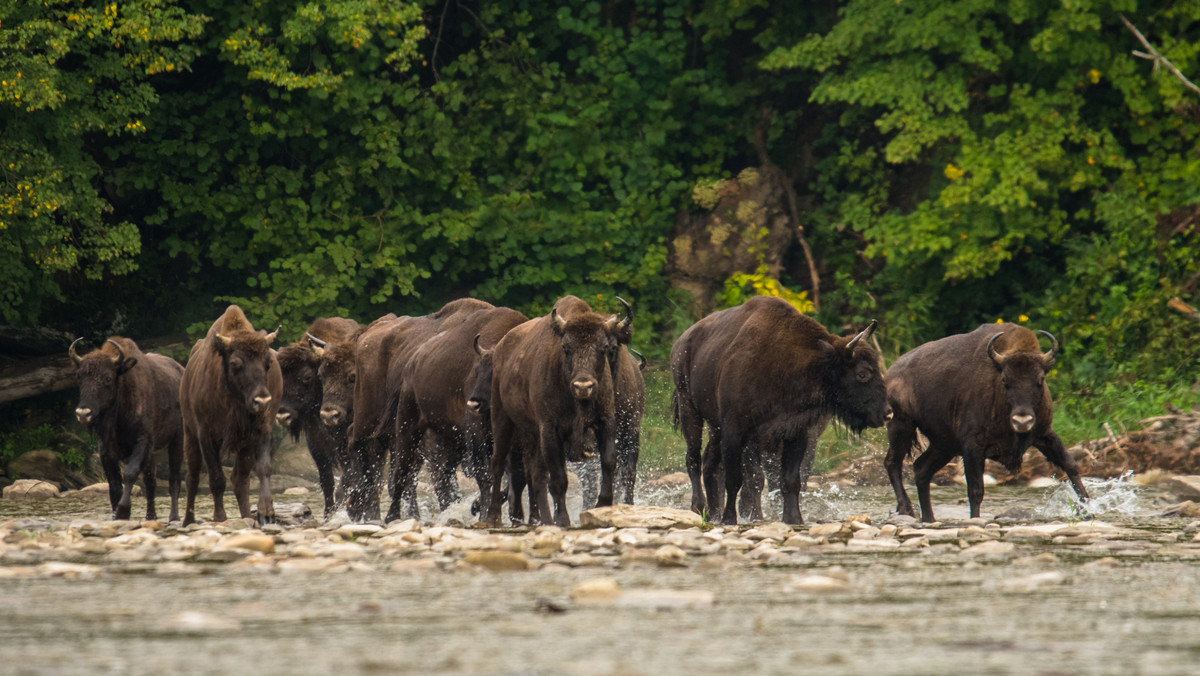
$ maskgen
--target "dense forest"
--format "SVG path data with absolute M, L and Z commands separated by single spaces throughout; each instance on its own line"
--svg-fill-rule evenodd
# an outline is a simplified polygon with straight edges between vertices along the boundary
M 465 294 L 537 314 L 568 292 L 614 312 L 618 294 L 636 307 L 635 344 L 655 358 L 700 314 L 761 292 L 784 295 L 838 333 L 877 316 L 885 355 L 1001 318 L 1053 332 L 1064 346 L 1055 388 L 1085 395 L 1110 387 L 1191 388 L 1200 374 L 1200 323 L 1171 307 L 1200 301 L 1200 1 L 915 0 L 787 3 L 764 0 L 614 0 L 556 3 L 455 0 L 224 3 L 211 0 L 5 1 L 0 18 L 0 323 L 99 338 L 116 332 L 139 339 L 206 327 L 229 301 L 242 305 L 255 323 L 295 340 L 314 317 L 423 313 Z

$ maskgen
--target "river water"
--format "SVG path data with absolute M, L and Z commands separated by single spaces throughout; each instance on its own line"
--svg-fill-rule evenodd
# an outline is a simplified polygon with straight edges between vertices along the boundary
M 934 488 L 933 499 L 939 518 L 959 534 L 932 530 L 926 547 L 855 548 L 853 540 L 789 549 L 761 562 L 737 551 L 690 555 L 683 566 L 662 567 L 624 556 L 594 556 L 599 565 L 548 564 L 523 572 L 489 572 L 452 565 L 402 568 L 370 552 L 345 567 L 286 573 L 280 566 L 226 564 L 199 557 L 174 563 L 158 557 L 132 564 L 99 547 L 71 557 L 94 568 L 84 575 L 14 574 L 0 579 L 0 671 L 11 674 L 184 673 L 684 674 L 706 673 L 927 674 L 1200 674 L 1200 543 L 1193 544 L 1200 522 L 1159 516 L 1158 491 L 1123 480 L 1089 482 L 1098 514 L 1081 513 L 1064 485 L 1042 489 L 990 487 L 984 500 L 984 520 L 968 522 L 963 487 Z M 36 501 L 0 500 L 0 521 L 9 524 L 0 568 L 30 570 L 60 555 L 20 541 L 108 522 L 104 496 L 78 496 Z M 810 524 L 867 514 L 876 527 L 886 522 L 895 503 L 888 487 L 819 489 L 803 497 L 802 506 Z M 572 589 L 604 577 L 627 593 L 617 602 L 587 603 L 572 599 Z M 686 508 L 685 487 L 641 491 L 638 501 Z M 1017 543 L 1013 551 L 975 556 L 969 547 L 978 542 Z M 1054 539 L 1016 539 L 1016 527 L 1059 528 Z M 469 497 L 438 518 L 442 521 L 463 517 Z M 779 517 L 778 501 L 767 497 L 767 519 Z M 298 497 L 320 514 L 319 495 Z M 1087 535 L 1109 524 L 1119 536 Z M 200 501 L 199 515 L 211 515 L 211 501 Z M 277 539 L 301 530 L 291 525 Z M 747 531 L 726 528 L 732 538 Z

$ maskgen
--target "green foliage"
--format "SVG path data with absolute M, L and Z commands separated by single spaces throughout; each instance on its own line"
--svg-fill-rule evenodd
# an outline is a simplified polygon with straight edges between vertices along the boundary
M 672 398 L 674 387 L 670 369 L 652 366 L 644 372 L 646 388 L 646 408 L 642 422 L 641 449 L 639 459 L 639 474 L 652 477 L 672 472 L 685 471 L 686 446 L 682 438 L 674 428 Z
M 80 275 L 94 281 L 133 271 L 141 243 L 137 226 L 124 214 L 115 214 L 111 199 L 103 193 L 105 171 L 95 149 L 119 139 L 135 137 L 145 131 L 143 120 L 158 98 L 153 84 L 166 72 L 186 70 L 198 52 L 181 41 L 198 36 L 206 19 L 159 0 L 136 0 L 118 5 L 100 5 L 73 0 L 49 2 L 5 2 L 0 7 L 0 123 L 0 269 L 0 320 L 12 323 L 34 323 L 46 302 L 61 300 L 64 280 Z
M 732 307 L 742 304 L 751 297 L 759 295 L 779 297 L 791 304 L 801 313 L 812 313 L 816 308 L 805 291 L 797 292 L 791 290 L 769 275 L 766 267 L 762 266 L 753 273 L 735 273 L 725 284 L 724 290 L 719 299 L 723 307 Z
M 48 423 L 36 427 L 16 428 L 5 434 L 0 442 L 0 465 L 5 465 L 21 455 L 31 451 L 49 448 L 60 430 Z

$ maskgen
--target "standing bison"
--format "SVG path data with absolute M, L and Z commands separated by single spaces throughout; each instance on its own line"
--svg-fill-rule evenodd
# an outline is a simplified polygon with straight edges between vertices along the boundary
M 524 460 L 530 483 L 530 495 L 539 502 L 538 517 L 545 522 L 551 513 L 545 496 L 547 485 L 554 502 L 554 524 L 570 526 L 565 497 L 567 482 L 565 461 L 585 459 L 585 438 L 593 434 L 601 463 L 601 483 L 597 505 L 612 505 L 614 488 L 616 414 L 611 359 L 623 336 L 629 333 L 629 321 L 594 313 L 585 302 L 571 295 L 558 300 L 550 314 L 529 321 L 510 330 L 497 345 L 491 355 L 493 370 L 489 402 L 494 447 L 490 469 L 491 493 L 484 521 L 495 528 L 501 524 L 501 480 L 514 444 L 526 439 L 533 440 L 524 450 Z
M 177 361 L 163 355 L 143 353 L 131 339 L 113 336 L 99 349 L 81 357 L 76 352 L 77 339 L 70 347 L 69 355 L 74 363 L 80 390 L 79 404 L 75 411 L 78 420 L 97 436 L 101 461 L 107 478 L 113 519 L 130 519 L 132 486 L 138 475 L 142 473 L 147 502 L 146 520 L 155 520 L 156 469 L 154 451 L 163 448 L 167 450 L 171 504 L 170 521 L 178 519 L 178 501 L 181 478 L 182 431 L 178 398 L 179 386 L 184 369 Z M 120 465 L 122 460 L 126 463 L 123 474 Z
M 278 351 L 277 358 L 283 381 L 283 393 L 276 419 L 278 424 L 290 433 L 295 441 L 303 431 L 311 457 L 316 467 L 325 505 L 324 516 L 329 519 L 335 508 L 334 489 L 334 473 L 336 468 L 344 466 L 345 435 L 322 424 L 320 417 L 322 398 L 322 387 L 318 375 L 319 355 L 329 344 L 350 340 L 360 327 L 353 319 L 337 318 L 319 318 L 310 325 L 304 339 L 285 346 Z
M 675 386 L 675 416 L 687 443 L 686 462 L 692 485 L 692 510 L 703 513 L 720 505 L 718 470 L 724 467 L 723 523 L 737 523 L 737 496 L 743 482 L 743 448 L 755 442 L 764 454 L 779 454 L 784 522 L 803 523 L 798 500 L 806 456 L 814 452 L 815 441 L 833 415 L 855 431 L 884 425 L 891 415 L 876 351 L 867 344 L 876 322 L 854 337 L 837 337 L 778 297 L 756 297 L 737 307 L 715 312 L 689 328 L 671 347 L 671 365 Z M 701 431 L 707 422 L 710 442 L 703 458 L 703 488 L 701 484 Z
M 1080 499 L 1088 499 L 1073 458 L 1066 453 L 1059 437 L 1051 430 L 1052 403 L 1043 375 L 1053 365 L 1058 346 L 1052 335 L 1043 331 L 1052 344 L 1049 352 L 1042 353 L 1036 334 L 1024 327 L 1011 324 L 984 324 L 971 333 L 955 335 L 921 345 L 897 359 L 887 374 L 888 398 L 896 417 L 888 424 L 889 449 L 884 462 L 897 499 L 897 513 L 913 516 L 913 508 L 901 481 L 902 463 L 915 449 L 917 429 L 929 439 L 929 446 L 913 463 L 922 521 L 935 521 L 928 488 L 933 474 L 956 456 L 962 456 L 972 519 L 978 517 L 984 493 L 983 478 L 985 459 L 996 460 L 1015 473 L 1020 467 L 1025 450 L 1034 445 L 1047 459 L 1065 471 Z
M 397 479 L 400 493 L 415 482 L 415 475 L 422 461 L 419 451 L 423 437 L 432 436 L 434 443 L 425 447 L 439 449 L 430 460 L 430 473 L 441 510 L 457 499 L 455 470 L 461 462 L 468 475 L 476 480 L 482 498 L 489 492 L 488 462 L 491 450 L 490 429 L 484 429 L 484 418 L 467 409 L 467 395 L 474 390 L 477 375 L 475 368 L 483 349 L 481 345 L 493 346 L 513 327 L 528 320 L 518 311 L 486 304 L 462 316 L 461 321 L 431 337 L 414 352 L 401 373 L 397 417 L 396 443 L 392 457 L 393 474 Z M 414 500 L 409 516 L 418 516 Z M 390 513 L 388 519 L 398 518 L 399 514 Z
M 283 383 L 276 357 L 269 346 L 278 332 L 256 331 L 238 306 L 232 304 L 209 330 L 206 336 L 193 346 L 179 389 L 179 398 L 183 421 L 184 455 L 188 464 L 187 497 L 184 525 L 195 522 L 194 505 L 202 460 L 207 467 L 209 482 L 214 501 L 214 521 L 226 521 L 223 496 L 226 482 L 221 464 L 222 458 L 233 457 L 232 482 L 241 517 L 250 518 L 249 473 L 254 468 L 259 480 L 258 522 L 273 523 L 274 515 L 270 483 L 273 451 L 272 427 L 282 395 Z

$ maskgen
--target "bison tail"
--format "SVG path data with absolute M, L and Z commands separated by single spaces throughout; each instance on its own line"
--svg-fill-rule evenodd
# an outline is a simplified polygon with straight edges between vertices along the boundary
M 672 424 L 674 429 L 678 431 L 680 428 L 680 418 L 678 394 L 678 389 L 673 387 L 671 399 L 672 415 Z

